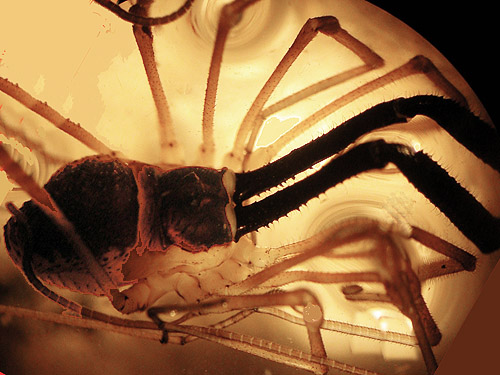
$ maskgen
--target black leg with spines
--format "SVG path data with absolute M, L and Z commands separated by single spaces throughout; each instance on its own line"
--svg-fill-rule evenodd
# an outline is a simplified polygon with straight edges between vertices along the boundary
M 360 173 L 383 168 L 389 163 L 394 163 L 410 182 L 454 223 L 461 232 L 477 245 L 482 252 L 489 253 L 500 247 L 500 220 L 494 217 L 462 186 L 424 152 L 416 152 L 408 146 L 377 141 L 358 145 L 344 153 L 335 157 L 318 171 L 306 178 L 257 202 L 244 206 L 243 201 L 285 181 L 315 164 L 339 153 L 361 136 L 373 130 L 396 123 L 401 123 L 419 114 L 432 118 L 452 136 L 485 163 L 500 171 L 500 138 L 496 129 L 453 101 L 435 96 L 418 96 L 398 99 L 377 105 L 346 122 L 308 144 L 293 151 L 284 157 L 257 170 L 238 174 L 235 196 L 237 221 L 238 225 L 237 238 L 272 222 L 292 211 L 337 184 Z

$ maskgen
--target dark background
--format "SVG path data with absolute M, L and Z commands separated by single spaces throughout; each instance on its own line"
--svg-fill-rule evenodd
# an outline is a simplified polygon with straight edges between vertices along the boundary
M 497 98 L 498 73 L 500 62 L 495 53 L 500 43 L 498 39 L 500 34 L 496 25 L 500 20 L 495 2 L 478 1 L 472 2 L 461 1 L 423 0 L 419 1 L 369 1 L 392 14 L 413 28 L 434 45 L 458 70 L 473 89 L 496 124 L 500 124 L 499 106 Z M 498 362 L 500 337 L 500 263 L 490 277 L 481 295 L 454 342 L 439 366 L 436 375 L 467 374 L 481 373 L 486 374 L 498 373 L 500 366 Z
M 498 72 L 500 65 L 500 60 L 495 53 L 500 45 L 498 24 L 500 20 L 500 15 L 495 2 L 479 1 L 474 2 L 441 0 L 399 1 L 374 0 L 369 2 L 385 10 L 401 20 L 418 32 L 435 46 L 455 67 L 462 75 L 476 93 L 496 124 L 500 124 L 500 118 L 496 91 L 496 87 L 499 83 Z

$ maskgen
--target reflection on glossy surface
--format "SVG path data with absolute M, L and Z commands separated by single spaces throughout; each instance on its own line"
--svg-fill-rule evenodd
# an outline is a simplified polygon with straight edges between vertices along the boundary
M 43 2 L 10 2 L 0 5 L 0 74 L 83 126 L 103 141 L 131 158 L 153 163 L 159 160 L 156 113 L 130 26 L 95 4 L 84 1 L 47 0 Z M 307 18 L 322 15 L 336 15 L 343 27 L 383 57 L 386 63 L 383 68 L 330 88 L 268 118 L 257 141 L 257 148 L 271 144 L 282 134 L 328 102 L 402 64 L 415 55 L 423 54 L 430 58 L 467 98 L 473 111 L 487 118 L 483 108 L 463 79 L 436 50 L 400 22 L 363 1 L 262 1 L 247 12 L 231 35 L 224 56 L 216 108 L 216 167 L 222 166 L 223 156 L 230 150 L 237 128 L 254 98 L 295 37 Z M 278 246 L 304 239 L 336 222 L 355 217 L 374 219 L 403 228 L 411 222 L 462 247 L 479 257 L 477 271 L 423 282 L 422 293 L 443 334 L 443 341 L 433 350 L 439 360 L 456 333 L 498 256 L 484 256 L 392 167 L 348 180 L 266 229 L 261 229 L 254 238 L 259 246 Z M 121 336 L 30 322 L 1 317 L 1 337 L 0 371 L 8 373 L 80 373 L 139 373 L 161 374 L 234 373 L 251 374 L 304 373 L 277 364 L 200 341 L 182 347 L 166 346 Z M 155 29 L 155 46 L 159 69 L 174 120 L 176 134 L 185 151 L 185 164 L 195 164 L 201 136 L 201 117 L 207 74 L 216 25 L 215 11 L 222 2 L 198 1 L 187 15 L 174 23 Z M 416 117 L 409 125 L 396 125 L 370 134 L 359 141 L 382 138 L 407 144 L 427 152 L 470 190 L 495 215 L 500 215 L 500 177 L 470 154 L 428 118 Z M 89 150 L 5 96 L 0 95 L 0 120 L 12 128 L 0 130 L 33 150 L 31 154 L 11 140 L 13 148 L 42 184 L 63 159 L 68 161 L 89 154 Z M 325 338 L 329 356 L 337 360 L 387 373 L 421 374 L 425 372 L 418 347 L 379 342 L 349 335 L 327 332 Z M 291 68 L 270 99 L 271 104 L 311 83 L 361 64 L 357 57 L 339 44 L 320 35 Z M 345 300 L 340 285 L 309 285 L 323 302 L 326 318 L 408 335 L 412 333 L 411 322 L 390 305 L 354 304 Z M 325 119 L 279 152 L 281 156 L 377 103 L 397 97 L 437 91 L 424 77 L 416 76 L 389 85 L 350 103 Z M 34 293 L 8 259 L 2 242 L 0 269 L 0 303 L 29 306 L 44 311 L 58 308 Z M 253 316 L 237 330 L 304 349 L 308 348 L 304 329 L 267 316 Z M 334 259 L 317 258 L 297 268 L 330 272 L 362 269 L 366 264 L 338 262 Z M 414 266 L 436 259 L 435 253 L 410 241 L 401 241 Z M 11 190 L 5 179 L 0 181 L 6 200 L 19 204 L 27 198 L 21 191 Z M 107 301 L 92 301 L 96 309 L 110 310 Z M 157 3 L 152 11 L 162 14 L 166 11 Z M 11 34 L 22 25 L 27 32 Z M 7 211 L 2 209 L 2 224 L 7 220 Z M 262 164 L 260 156 L 255 158 L 255 164 Z M 376 291 L 377 286 L 362 285 Z

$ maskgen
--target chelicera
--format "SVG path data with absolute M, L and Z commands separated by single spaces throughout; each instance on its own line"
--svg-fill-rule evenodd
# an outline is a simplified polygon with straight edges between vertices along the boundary
M 410 319 L 428 373 L 433 373 L 437 365 L 432 348 L 440 343 L 441 334 L 421 294 L 421 280 L 475 269 L 477 257 L 422 228 L 409 223 L 388 225 L 366 217 L 340 221 L 303 241 L 268 252 L 257 252 L 250 234 L 289 214 L 337 185 L 364 172 L 384 169 L 388 164 L 395 165 L 408 182 L 448 218 L 482 253 L 489 254 L 500 248 L 499 220 L 430 156 L 410 145 L 380 139 L 359 141 L 378 128 L 405 123 L 419 115 L 431 118 L 462 146 L 496 171 L 500 171 L 500 140 L 496 128 L 473 114 L 461 92 L 424 56 L 418 56 L 324 106 L 270 146 L 264 158 L 252 152 L 263 118 L 330 86 L 381 67 L 385 61 L 373 51 L 346 31 L 334 16 L 310 18 L 249 109 L 237 133 L 234 147 L 225 159 L 226 168 L 159 166 L 132 160 L 112 150 L 70 122 L 64 122 L 65 130 L 100 154 L 69 163 L 54 174 L 42 190 L 3 151 L 0 157 L 5 171 L 33 197 L 20 208 L 8 203 L 12 217 L 5 227 L 5 239 L 9 254 L 36 290 L 85 318 L 138 330 L 161 331 L 162 342 L 186 343 L 194 337 L 216 341 L 257 355 L 317 373 L 326 373 L 330 368 L 355 373 L 372 372 L 330 360 L 321 333 L 327 329 L 320 300 L 308 289 L 282 290 L 287 285 L 302 282 L 345 284 L 342 290 L 346 300 L 392 304 Z M 336 40 L 359 57 L 363 65 L 290 96 L 266 108 L 268 100 L 290 67 L 318 32 Z M 276 156 L 287 143 L 339 107 L 390 83 L 420 73 L 447 97 L 422 95 L 390 100 L 374 106 L 281 157 Z M 161 143 L 167 155 L 166 164 L 172 163 L 178 153 L 154 59 L 152 26 L 181 18 L 194 2 L 188 1 L 169 17 L 150 18 L 146 15 L 149 2 L 145 1 L 125 12 L 108 1 L 96 1 L 132 23 L 163 129 Z M 273 308 L 288 305 L 300 311 L 307 329 L 311 355 L 230 331 L 226 328 L 254 311 L 268 313 L 293 322 L 293 317 Z M 216 144 L 213 133 L 218 77 L 227 35 L 246 9 L 258 1 L 236 1 L 222 9 L 208 80 L 203 116 L 203 141 L 200 160 L 212 165 Z M 108 316 L 81 306 L 49 290 L 44 283 L 90 294 L 108 296 L 116 309 L 126 314 L 146 310 L 152 321 L 137 322 Z M 378 268 L 346 273 L 288 271 L 292 267 L 317 256 L 345 259 L 366 259 Z M 2 78 L 0 89 L 56 124 L 57 116 L 48 105 L 37 101 L 19 87 Z M 412 240 L 444 255 L 446 259 L 425 264 L 417 271 L 412 268 L 412 257 L 400 243 L 400 239 Z M 182 324 L 194 316 L 233 312 L 231 319 L 219 318 L 212 328 Z M 171 291 L 179 295 L 182 301 L 156 303 Z M 383 285 L 382 294 L 365 290 L 370 283 Z M 170 322 L 162 314 L 174 311 L 182 316 Z M 364 335 L 390 340 L 375 330 Z M 395 341 L 412 340 L 401 335 Z

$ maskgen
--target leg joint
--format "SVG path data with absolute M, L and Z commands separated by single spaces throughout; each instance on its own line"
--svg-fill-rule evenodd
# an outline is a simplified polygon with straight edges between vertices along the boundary
M 309 19 L 307 23 L 309 27 L 310 27 L 315 31 L 323 33 L 327 35 L 332 35 L 340 31 L 341 27 L 338 19 L 333 16 L 323 16 Z
M 438 70 L 437 69 L 435 65 L 434 65 L 430 59 L 422 55 L 417 55 L 410 60 L 410 63 L 416 71 L 418 71 L 422 73 L 427 73 Z

